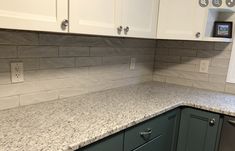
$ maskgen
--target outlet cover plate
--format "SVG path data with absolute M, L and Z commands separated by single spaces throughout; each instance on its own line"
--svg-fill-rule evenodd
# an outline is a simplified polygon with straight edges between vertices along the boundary
M 11 63 L 11 79 L 12 83 L 16 83 L 23 82 L 24 80 L 24 74 L 23 70 L 24 72 L 23 63 L 21 62 L 15 62 Z
M 200 67 L 199 72 L 204 73 L 208 73 L 209 72 L 209 68 L 210 60 L 201 60 L 200 63 Z
M 136 65 L 136 58 L 131 58 L 130 61 L 130 70 L 134 70 Z

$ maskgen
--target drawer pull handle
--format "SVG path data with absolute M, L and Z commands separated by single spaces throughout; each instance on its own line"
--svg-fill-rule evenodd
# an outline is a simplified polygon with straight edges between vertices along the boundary
M 214 126 L 216 122 L 216 119 L 214 118 L 209 121 L 210 126 Z
M 140 132 L 140 136 L 144 137 L 144 138 L 148 136 L 149 137 L 152 133 L 152 131 L 149 127 L 146 131 L 142 132 Z
M 229 122 L 230 124 L 235 126 L 235 121 L 233 120 L 228 120 L 228 124 Z

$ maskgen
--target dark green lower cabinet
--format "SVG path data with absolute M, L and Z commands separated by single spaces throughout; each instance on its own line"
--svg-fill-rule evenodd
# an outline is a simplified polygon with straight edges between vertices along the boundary
M 79 150 L 80 151 L 122 151 L 123 149 L 123 135 L 125 134 L 121 133 L 116 135 L 103 139 L 105 140 L 98 141 L 98 142 L 91 145 L 83 149 Z
M 179 134 L 178 141 L 177 151 L 215 151 L 216 147 L 217 140 L 217 136 L 221 127 L 220 126 L 220 115 L 213 113 L 208 112 L 189 108 L 186 108 L 182 110 L 181 114 L 181 118 Z
M 124 131 L 118 134 L 114 135 L 90 145 L 87 147 L 81 149 L 78 151 L 216 151 L 217 149 L 218 140 L 221 127 L 222 120 L 219 114 L 198 110 L 190 108 L 185 108 L 183 109 L 176 109 L 144 122 L 139 124 Z

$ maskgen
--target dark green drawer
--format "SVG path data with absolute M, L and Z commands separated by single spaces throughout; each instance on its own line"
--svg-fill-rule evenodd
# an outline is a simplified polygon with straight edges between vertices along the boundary
M 81 151 L 122 151 L 123 149 L 123 135 L 125 134 L 122 133 L 109 137 L 97 142 L 97 143 L 90 145 L 89 146 L 84 148 L 85 149 L 78 150 Z
M 180 111 L 178 109 L 173 111 L 172 111 L 159 116 L 146 122 L 140 124 L 134 127 L 127 130 L 126 130 L 124 138 L 124 151 L 131 151 L 144 144 L 158 137 L 163 136 L 168 143 L 167 145 L 169 149 L 163 150 L 166 151 L 171 151 L 172 145 L 176 145 L 177 144 L 172 142 L 176 140 L 174 140 L 176 136 L 176 131 L 178 130 L 177 126 L 179 122 L 180 115 Z
M 132 151 L 165 151 L 164 149 L 164 145 L 163 141 L 164 143 L 164 138 L 162 136 L 158 136 L 160 137 L 154 138 L 154 139 L 139 147 Z

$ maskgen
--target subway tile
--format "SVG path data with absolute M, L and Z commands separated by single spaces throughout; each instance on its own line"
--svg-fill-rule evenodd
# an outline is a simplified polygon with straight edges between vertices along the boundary
M 24 82 L 28 82 L 39 81 L 40 79 L 40 70 L 33 70 L 31 71 L 24 71 Z
M 136 70 L 129 70 L 125 73 L 122 72 L 124 71 L 119 72 L 120 74 L 125 75 L 127 75 L 124 77 L 133 77 L 145 75 L 152 75 L 153 71 L 153 64 L 149 63 L 150 64 L 146 63 L 137 63 L 135 69 Z
M 79 57 L 77 58 L 76 59 L 76 66 L 79 67 L 84 67 L 93 66 L 97 66 L 102 65 L 102 57 Z
M 61 68 L 59 69 L 54 69 L 42 70 L 26 71 L 25 74 L 25 81 L 29 81 L 46 80 L 62 79 L 65 78 L 83 78 L 88 76 L 88 68 Z
M 85 87 L 71 87 L 73 88 L 60 89 L 58 90 L 59 94 L 59 98 L 61 99 L 71 97 L 80 95 L 88 93 L 88 89 Z
M 190 64 L 199 65 L 200 64 L 200 60 L 204 58 L 189 57 L 181 57 L 181 63 L 186 64 Z
M 197 53 L 197 57 L 204 58 L 230 58 L 231 52 L 227 51 L 220 51 L 206 50 L 199 50 Z
M 19 97 L 17 96 L 12 96 L 10 97 L 6 97 L 0 98 L 0 110 L 8 109 L 18 107 L 19 105 Z
M 216 58 L 212 58 L 211 65 L 212 66 L 218 67 L 222 67 L 226 68 L 230 65 L 229 64 L 230 59 Z
M 0 85 L 3 84 L 10 84 L 11 82 L 11 77 L 9 76 L 11 76 L 10 72 L 5 72 L 7 73 L 0 73 Z
M 227 75 L 228 69 L 229 68 L 219 67 L 209 67 L 209 74 L 220 75 Z
M 168 64 L 168 69 L 176 70 L 181 71 L 193 71 L 193 73 L 196 69 L 196 65 L 186 64 Z
M 212 42 L 199 42 L 196 44 L 196 48 L 200 50 L 213 50 L 214 48 L 214 43 Z
M 134 48 L 132 47 L 137 48 L 155 48 L 157 44 L 156 40 L 143 39 L 127 38 L 125 39 L 123 39 L 123 47 Z
M 177 77 L 183 79 L 193 80 L 204 81 L 208 81 L 208 74 L 199 73 L 193 72 L 183 71 L 179 71 L 167 69 L 163 70 L 156 71 L 156 69 L 154 73 L 158 75 L 164 76 Z
M 127 48 L 124 50 L 129 50 L 131 53 L 131 55 L 154 55 L 155 53 L 155 48 Z
M 71 57 L 66 57 L 62 58 L 41 58 L 40 61 L 40 69 L 46 69 L 61 68 L 68 68 L 75 67 L 75 58 Z
M 235 94 L 235 84 L 230 83 L 226 83 L 225 90 L 225 92 Z
M 202 58 L 208 58 L 215 57 L 221 53 L 221 51 L 206 50 L 198 50 L 197 55 L 197 57 Z
M 196 50 L 188 49 L 176 49 L 172 48 L 170 49 L 169 50 L 169 55 L 178 56 L 186 56 L 191 57 L 196 56 L 197 53 Z
M 56 34 L 40 33 L 39 36 L 39 41 L 41 45 L 48 45 L 65 46 L 80 46 L 84 47 L 95 46 L 106 46 L 105 42 L 103 37 L 86 36 L 76 35 L 60 34 Z
M 47 90 L 47 91 L 60 89 L 63 88 L 68 88 L 73 87 L 78 85 L 82 85 L 80 84 L 84 81 L 78 81 L 83 79 L 69 78 L 62 78 L 60 79 L 54 79 L 42 80 L 38 81 L 40 82 L 39 85 L 42 89 L 43 90 Z
M 215 83 L 219 83 L 224 84 L 226 83 L 226 75 L 219 75 L 209 74 L 209 82 Z
M 199 42 L 195 41 L 184 41 L 183 44 L 183 48 L 190 49 L 196 49 Z
M 0 72 L 10 72 L 10 63 L 15 62 L 23 62 L 24 66 L 24 70 L 26 71 L 30 70 L 34 70 L 39 69 L 39 58 L 35 58 L 31 59 L 32 58 L 27 59 L 28 58 L 24 59 L 0 59 Z
M 153 81 L 162 82 L 166 82 L 166 77 L 158 75 L 153 75 Z
M 178 72 L 178 77 L 191 80 L 204 81 L 208 81 L 208 74 L 193 72 L 182 71 Z
M 131 55 L 131 52 L 128 50 L 124 48 L 120 48 L 104 47 L 92 47 L 90 50 L 90 55 L 93 56 L 118 56 Z
M 167 69 L 168 67 L 168 65 L 169 63 L 160 62 L 155 59 L 154 66 L 154 68 L 159 69 Z
M 22 94 L 31 93 L 39 91 L 42 91 L 43 89 L 42 85 L 37 81 L 35 82 L 28 82 L 12 84 L 0 85 L 0 97 L 6 97 L 18 95 Z
M 172 40 L 158 40 L 157 43 L 157 47 L 160 48 L 183 48 L 183 45 L 184 41 Z
M 114 56 L 112 57 L 103 57 L 103 63 L 104 65 L 115 64 L 128 64 L 130 61 L 130 57 L 128 56 Z
M 8 59 L 0 59 L 0 72 L 10 72 L 10 60 Z
M 193 87 L 198 88 L 210 90 L 214 91 L 218 91 L 223 92 L 225 88 L 225 84 L 218 83 L 208 82 L 194 81 L 193 83 Z
M 164 76 L 164 77 L 168 76 L 175 77 L 179 77 L 179 76 L 178 72 L 174 70 L 162 69 L 155 69 L 154 74 L 157 75 Z
M 132 58 L 136 58 L 136 63 L 152 63 L 153 65 L 154 61 L 154 56 L 152 55 L 141 55 L 137 56 L 132 56 Z
M 59 47 L 59 56 L 68 56 L 66 57 L 71 56 L 69 57 L 78 56 L 89 56 L 89 47 Z
M 19 57 L 22 58 L 36 58 L 53 57 L 57 57 L 58 55 L 58 48 L 53 46 L 19 46 L 18 49 L 19 53 Z
M 216 41 L 215 46 L 215 50 L 224 50 L 222 51 L 230 50 L 231 52 L 232 48 L 232 43 L 223 43 L 219 42 L 217 43 Z
M 38 44 L 38 33 L 36 32 L 17 31 L 11 30 L 0 30 L 0 44 L 15 45 L 34 45 Z
M 21 106 L 33 104 L 49 101 L 55 100 L 58 99 L 58 92 L 56 91 L 41 91 L 43 92 L 39 92 L 28 94 L 20 95 L 20 104 Z
M 117 47 L 124 48 L 125 47 L 124 44 L 125 39 L 116 37 L 103 37 L 104 42 L 105 44 L 101 47 Z
M 157 62 L 174 63 L 180 63 L 180 56 L 159 56 L 161 55 L 158 56 L 157 54 L 156 59 Z
M 152 75 L 146 75 L 142 76 L 139 76 L 133 77 L 122 79 L 118 79 L 110 82 L 108 89 L 118 87 L 125 86 L 133 84 L 138 84 L 140 83 L 152 81 Z
M 179 85 L 188 86 L 192 86 L 193 83 L 192 80 L 189 80 L 181 78 L 170 77 L 166 77 L 166 83 L 176 84 Z
M 156 48 L 156 55 L 169 55 L 169 48 Z
M 2 45 L 1 47 L 0 45 L 0 58 L 4 59 L 9 58 L 17 58 L 17 50 L 16 46 L 6 46 Z
M 24 69 L 25 71 L 34 70 L 38 70 L 40 67 L 40 59 L 38 58 L 31 58 L 33 59 L 29 58 L 26 58 L 19 60 L 22 61 L 24 65 Z

